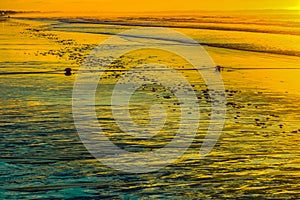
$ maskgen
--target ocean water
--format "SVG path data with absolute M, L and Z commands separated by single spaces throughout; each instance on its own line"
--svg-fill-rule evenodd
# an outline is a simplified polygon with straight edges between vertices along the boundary
M 1 22 L 0 33 L 0 122 L 1 151 L 0 169 L 1 179 L 0 199 L 79 198 L 124 199 L 222 199 L 226 198 L 294 199 L 300 198 L 299 183 L 300 152 L 299 143 L 300 102 L 300 23 L 299 12 L 275 11 L 258 12 L 220 12 L 151 14 L 124 16 L 113 15 L 109 16 L 90 15 L 80 16 L 17 16 Z M 190 82 L 199 101 L 200 121 L 197 133 L 192 145 L 180 159 L 164 168 L 154 172 L 138 174 L 118 171 L 108 167 L 94 158 L 82 143 L 75 127 L 72 111 L 72 94 L 75 81 L 86 58 L 97 45 L 112 36 L 133 28 L 154 26 L 173 29 L 190 37 L 202 45 L 216 64 L 225 67 L 220 74 L 223 80 L 226 91 L 227 110 L 225 124 L 221 135 L 212 152 L 203 159 L 197 157 L 210 122 L 211 111 L 210 98 L 207 94 L 206 84 L 187 61 L 168 52 L 150 49 L 146 49 L 129 53 L 117 60 L 102 77 L 96 92 L 96 103 L 97 121 L 112 142 L 130 152 L 150 152 L 163 147 L 173 139 L 180 124 L 180 103 L 171 91 L 159 85 L 145 85 L 139 88 L 132 97 L 130 111 L 132 118 L 137 124 L 146 125 L 150 122 L 149 109 L 152 103 L 160 103 L 168 114 L 165 126 L 157 135 L 149 140 L 137 140 L 123 133 L 111 113 L 111 96 L 115 85 L 126 71 L 138 65 L 156 62 L 170 66 L 180 72 Z M 74 73 L 70 76 L 64 76 L 64 69 L 68 67 L 72 68 Z M 154 40 L 162 43 L 173 38 L 165 36 Z M 89 126 L 91 122 L 87 120 L 82 124 Z M 175 40 L 184 45 L 185 41 Z

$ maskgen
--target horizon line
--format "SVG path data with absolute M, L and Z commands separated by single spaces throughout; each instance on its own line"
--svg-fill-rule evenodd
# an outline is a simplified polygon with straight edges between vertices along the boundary
M 231 9 L 219 10 L 170 10 L 144 11 L 98 11 L 92 10 L 64 11 L 54 10 L 50 11 L 36 10 L 19 10 L 5 9 L 1 9 L 0 7 L 0 11 L 3 12 L 9 12 L 28 13 L 75 13 L 173 13 L 180 12 L 184 13 L 201 12 L 239 12 L 268 11 L 296 11 L 300 12 L 300 10 L 298 9 L 293 8 L 275 9 L 271 8 L 261 9 L 237 9 L 229 10 Z

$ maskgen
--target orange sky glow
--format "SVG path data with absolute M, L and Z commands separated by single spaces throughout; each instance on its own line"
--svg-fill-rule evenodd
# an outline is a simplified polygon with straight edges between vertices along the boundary
M 53 11 L 64 11 L 68 12 L 73 11 L 75 12 L 80 11 L 109 12 L 122 12 L 167 11 L 177 11 L 200 10 L 246 10 L 250 9 L 254 10 L 261 9 L 300 9 L 300 0 L 253 0 L 249 1 L 233 0 L 222 0 L 218 1 L 200 0 L 176 0 L 172 1 L 162 0 L 80 0 L 63 0 L 59 1 L 55 0 L 1 0 L 0 5 L 0 9 L 20 10 Z

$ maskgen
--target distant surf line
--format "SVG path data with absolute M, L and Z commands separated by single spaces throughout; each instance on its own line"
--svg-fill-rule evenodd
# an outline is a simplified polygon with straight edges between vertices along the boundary
M 71 27 L 61 26 L 60 27 L 61 23 L 74 24 L 90 24 L 115 25 L 126 26 L 149 27 L 173 28 L 187 28 L 204 29 L 215 30 L 248 32 L 280 34 L 285 35 L 282 31 L 278 31 L 278 33 L 271 32 L 266 30 L 266 31 L 255 30 L 249 31 L 242 29 L 235 29 L 223 27 L 217 27 L 217 29 L 212 28 L 195 27 L 171 25 L 164 25 L 146 24 L 118 22 L 110 21 L 92 20 L 80 18 L 75 19 L 57 18 L 54 19 L 59 23 L 55 23 L 48 27 L 48 30 L 60 31 L 65 32 L 73 32 L 95 34 L 111 35 L 115 35 L 118 33 L 114 33 L 105 31 L 99 32 L 91 31 L 87 31 L 83 29 L 75 30 L 78 27 Z M 268 49 L 259 49 L 262 47 L 257 47 L 250 44 L 234 43 L 217 43 L 199 42 L 199 44 L 204 46 L 234 50 L 244 51 L 258 53 L 264 53 L 278 55 L 289 56 L 300 57 L 300 51 L 292 50 Z M 21 19 L 36 20 L 40 19 L 41 20 L 50 20 L 47 18 L 19 18 Z M 161 38 L 154 38 L 152 39 L 162 40 L 172 41 L 171 39 Z M 134 37 L 133 35 L 128 36 L 127 34 L 123 36 L 130 37 Z M 296 34 L 290 34 L 300 36 L 300 32 Z M 179 40 L 172 40 L 178 42 L 180 42 Z M 146 39 L 151 39 L 149 37 Z M 183 43 L 185 41 L 180 41 Z M 117 34 L 121 35 L 120 33 Z M 136 36 L 137 37 L 141 36 Z
M 268 50 L 264 49 L 260 49 L 256 48 L 256 50 L 254 45 L 253 48 L 246 48 L 250 45 L 245 46 L 244 44 L 236 43 L 207 43 L 199 42 L 200 45 L 211 47 L 227 49 L 231 50 L 248 51 L 246 52 L 263 53 L 279 55 L 290 56 L 300 57 L 300 52 L 298 51 L 287 50 L 269 49 Z M 190 46 L 190 43 L 186 43 L 185 41 L 172 39 L 168 38 L 143 37 L 141 36 L 128 35 L 119 33 L 118 35 L 128 37 L 137 38 L 141 38 L 157 40 L 166 41 L 178 42 L 184 44 L 189 44 Z M 116 33 L 108 32 L 98 32 L 88 31 L 68 30 L 64 30 L 54 26 L 52 30 L 56 30 L 68 32 L 73 32 L 88 33 L 93 34 L 112 35 L 116 35 Z M 71 27 L 69 28 L 73 28 L 75 27 Z
M 242 28 L 228 27 L 197 25 L 187 25 L 165 24 L 146 23 L 138 22 L 131 22 L 131 23 L 119 21 L 100 20 L 92 19 L 79 18 L 75 19 L 67 19 L 63 18 L 61 19 L 56 19 L 59 21 L 64 23 L 68 23 L 73 24 L 71 23 L 86 24 L 96 24 L 111 25 L 128 26 L 149 27 L 156 27 L 173 28 L 177 28 L 198 29 L 205 29 L 210 30 L 229 31 L 242 32 L 261 33 L 276 34 L 287 35 L 293 35 L 300 36 L 300 32 L 287 31 L 281 30 L 266 30 L 250 28 Z M 231 24 L 229 23 L 225 23 L 226 24 Z M 220 23 L 220 24 L 224 24 L 224 23 Z

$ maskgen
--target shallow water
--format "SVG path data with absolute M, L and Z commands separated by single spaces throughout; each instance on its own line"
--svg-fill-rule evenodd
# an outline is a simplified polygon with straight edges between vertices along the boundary
M 74 125 L 72 113 L 72 91 L 78 68 L 83 59 L 98 43 L 110 35 L 89 33 L 65 32 L 48 25 L 58 22 L 43 21 L 10 20 L 2 23 L 0 55 L 1 66 L 0 79 L 1 102 L 0 117 L 1 156 L 0 165 L 1 183 L 0 194 L 3 199 L 71 198 L 136 199 L 188 198 L 193 199 L 250 198 L 273 199 L 294 199 L 300 197 L 299 167 L 300 163 L 299 129 L 300 113 L 299 69 L 281 69 L 299 67 L 299 57 L 234 50 L 212 47 L 206 48 L 216 63 L 227 67 L 221 74 L 226 88 L 227 102 L 226 122 L 221 137 L 211 153 L 204 159 L 196 159 L 208 125 L 210 112 L 209 99 L 205 93 L 206 88 L 201 78 L 197 78 L 194 71 L 182 69 L 182 73 L 193 83 L 196 94 L 201 100 L 199 106 L 201 111 L 200 126 L 191 148 L 175 163 L 155 172 L 140 174 L 120 172 L 107 167 L 95 159 L 86 149 L 80 140 Z M 172 132 L 177 126 L 179 112 L 175 97 L 158 86 L 153 94 L 153 86 L 141 88 L 132 99 L 133 104 L 132 111 L 137 123 L 148 124 L 148 105 L 154 101 L 163 102 L 170 114 L 167 128 L 153 140 L 145 141 L 137 141 L 123 135 L 112 118 L 111 113 L 105 102 L 109 102 L 109 95 L 121 71 L 111 71 L 106 74 L 97 93 L 97 115 L 99 124 L 106 130 L 112 141 L 130 151 L 149 151 L 163 146 L 173 137 Z M 168 62 L 171 55 L 159 52 L 157 57 L 149 57 L 149 52 L 145 52 L 129 55 L 120 61 L 130 65 L 158 60 Z M 176 67 L 187 64 L 179 58 L 172 57 L 171 66 Z M 71 76 L 65 76 L 63 70 L 67 67 L 73 67 L 75 74 Z M 101 24 L 101 29 L 115 30 L 122 27 Z M 186 29 L 182 32 L 192 36 L 196 32 Z M 59 24 L 64 27 L 70 24 Z M 203 37 L 201 32 L 197 37 Z M 168 95 L 173 98 L 163 98 Z

